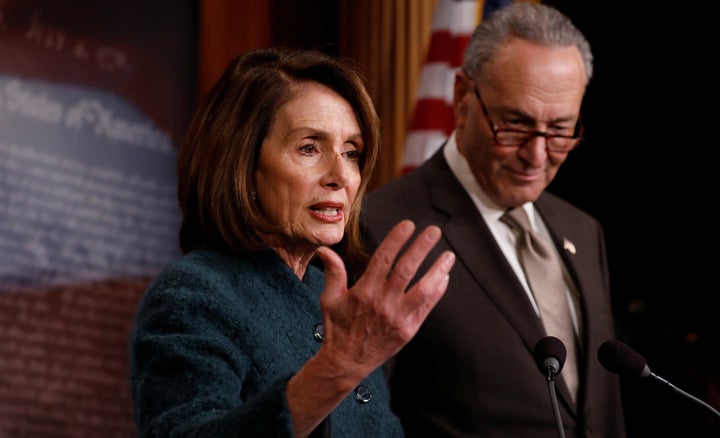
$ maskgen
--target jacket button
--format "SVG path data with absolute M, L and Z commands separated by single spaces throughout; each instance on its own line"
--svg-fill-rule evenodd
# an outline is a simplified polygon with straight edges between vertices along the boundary
M 319 324 L 315 324 L 313 331 L 313 335 L 316 341 L 321 342 L 324 340 L 324 327 L 323 323 L 317 323 Z
M 362 404 L 370 402 L 372 398 L 372 394 L 370 390 L 366 385 L 360 385 L 355 388 L 355 400 Z

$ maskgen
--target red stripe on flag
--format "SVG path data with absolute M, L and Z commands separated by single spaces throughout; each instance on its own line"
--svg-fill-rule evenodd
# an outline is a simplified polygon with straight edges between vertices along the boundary
M 454 67 L 460 66 L 462 63 L 463 53 L 471 35 L 451 35 L 449 31 L 443 30 L 433 32 L 427 56 L 427 62 L 431 63 L 440 62 L 445 62 Z
M 454 121 L 453 108 L 445 100 L 441 99 L 424 98 L 417 101 L 414 113 L 409 127 L 410 131 L 421 130 L 439 130 L 444 131 L 448 135 L 454 127 Z

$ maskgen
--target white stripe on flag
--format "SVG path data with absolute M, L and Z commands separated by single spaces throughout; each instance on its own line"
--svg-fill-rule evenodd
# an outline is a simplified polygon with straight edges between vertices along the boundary
M 455 44 L 457 37 L 470 36 L 477 24 L 478 0 L 438 0 L 433 17 L 431 41 L 433 53 L 427 55 L 421 70 L 418 84 L 416 106 L 411 123 L 415 130 L 409 130 L 404 144 L 403 173 L 420 165 L 439 149 L 452 130 L 453 120 L 448 118 L 451 112 L 445 111 L 435 115 L 425 113 L 429 111 L 439 111 L 438 101 L 444 101 L 448 108 L 452 108 L 454 82 L 457 66 L 451 64 L 459 59 L 457 51 L 460 47 L 441 47 L 437 45 L 446 43 Z M 418 126 L 432 119 L 434 129 L 446 125 L 446 130 L 434 130 L 429 126 Z M 420 106 L 423 112 L 417 112 Z
M 425 64 L 420 74 L 419 85 L 417 95 L 418 99 L 432 98 L 443 99 L 448 105 L 452 105 L 454 81 L 456 67 L 452 67 L 447 63 L 429 63 Z
M 454 0 L 440 0 L 433 17 L 432 26 L 432 31 L 445 30 L 449 31 L 451 35 L 471 34 L 477 23 L 477 0 L 471 0 L 458 1 Z

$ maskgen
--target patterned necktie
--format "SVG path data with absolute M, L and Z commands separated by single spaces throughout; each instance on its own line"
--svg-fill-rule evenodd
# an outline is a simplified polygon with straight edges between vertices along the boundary
M 566 285 L 560 263 L 549 242 L 531 229 L 526 211 L 521 207 L 508 210 L 500 220 L 509 226 L 519 234 L 517 244 L 519 259 L 539 309 L 542 321 L 547 335 L 558 337 L 565 345 L 568 354 L 561 374 L 574 399 L 577 391 L 578 381 L 575 337 L 566 292 Z

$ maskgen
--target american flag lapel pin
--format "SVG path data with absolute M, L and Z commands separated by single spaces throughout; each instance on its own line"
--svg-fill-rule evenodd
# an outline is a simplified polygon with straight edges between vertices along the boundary
M 574 244 L 569 240 L 565 237 L 563 240 L 563 248 L 567 251 L 574 255 L 575 253 L 576 255 L 576 248 Z

